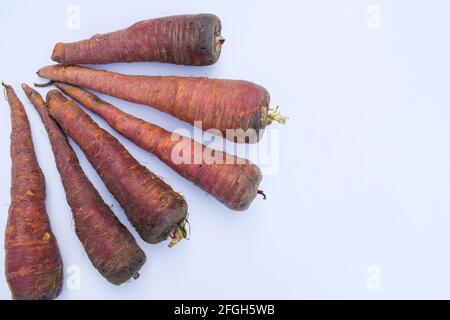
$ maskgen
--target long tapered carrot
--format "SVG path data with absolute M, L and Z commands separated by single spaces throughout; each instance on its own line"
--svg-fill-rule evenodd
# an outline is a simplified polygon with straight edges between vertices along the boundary
M 89 39 L 73 43 L 58 43 L 53 50 L 52 59 L 63 64 L 103 64 L 121 62 L 152 61 L 198 66 L 213 64 L 218 60 L 224 40 L 221 35 L 221 23 L 219 18 L 212 14 L 198 14 L 194 15 L 179 15 L 147 20 L 139 22 L 126 29 L 106 34 L 96 35 Z
M 47 95 L 47 100 L 49 113 L 59 124 L 64 131 L 79 145 L 110 191 L 122 206 L 130 221 L 144 240 L 150 243 L 157 243 L 164 240 L 169 236 L 173 238 L 171 245 L 182 239 L 185 234 L 183 229 L 187 213 L 187 205 L 183 197 L 179 194 L 174 192 L 172 188 L 142 165 L 126 150 L 120 142 L 106 131 L 102 129 L 84 112 L 73 102 L 67 99 L 59 92 L 55 90 L 50 90 Z
M 258 192 L 258 186 L 262 177 L 260 170 L 256 165 L 247 160 L 239 158 L 206 147 L 186 137 L 179 137 L 158 126 L 140 119 L 121 111 L 117 108 L 94 95 L 77 87 L 62 83 L 55 83 L 56 87 L 107 121 L 110 126 L 142 148 L 154 154 L 178 173 L 200 187 L 230 208 L 236 210 L 246 210 Z M 182 160 L 178 157 L 181 152 L 189 153 Z
M 227 139 L 238 142 L 257 142 L 262 135 L 263 129 L 274 121 L 284 122 L 286 120 L 275 111 L 269 109 L 269 93 L 263 87 L 247 81 L 167 76 L 131 76 L 77 66 L 54 65 L 42 68 L 37 72 L 39 76 L 52 80 L 89 88 L 121 99 L 154 107 L 191 124 L 201 124 L 203 130 L 216 129 Z
M 3 84 L 10 107 L 12 128 L 11 135 L 12 182 L 11 191 L 11 202 L 9 210 L 5 239 L 5 267 L 6 277 L 14 299 L 54 299 L 61 293 L 63 282 L 63 265 L 58 246 L 50 225 L 45 206 L 45 179 L 37 160 L 31 135 L 30 125 L 24 108 L 11 86 Z
M 95 268 L 111 283 L 119 285 L 127 281 L 132 277 L 137 277 L 139 271 L 146 259 L 145 253 L 140 248 L 131 234 L 120 222 L 109 207 L 104 202 L 95 188 L 86 176 L 79 164 L 77 157 L 60 127 L 48 113 L 47 107 L 40 94 L 23 83 L 22 88 L 38 112 L 47 131 L 51 143 L 57 166 L 66 193 L 66 197 L 73 214 L 76 233 Z

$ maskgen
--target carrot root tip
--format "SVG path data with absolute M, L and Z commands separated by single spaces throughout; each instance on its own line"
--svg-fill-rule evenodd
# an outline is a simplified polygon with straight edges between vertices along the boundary
M 284 116 L 280 114 L 279 110 L 279 106 L 275 107 L 277 108 L 269 108 L 269 109 L 266 115 L 264 115 L 262 121 L 264 125 L 265 126 L 271 125 L 270 124 L 274 121 L 284 125 L 287 121 L 289 118 Z
M 46 83 L 41 84 L 35 83 L 34 84 L 35 87 L 41 88 L 50 86 L 54 83 L 53 79 L 52 81 L 50 81 Z
M 257 194 L 259 194 L 263 196 L 263 200 L 266 200 L 267 198 L 266 194 L 263 192 L 265 191 L 259 190 L 258 189 Z
M 137 280 L 140 276 L 141 275 L 137 272 L 135 272 L 132 276 L 133 279 Z
M 8 100 L 6 89 L 6 87 L 7 85 L 2 81 L 1 84 L 3 87 L 3 92 L 4 98 L 7 102 Z

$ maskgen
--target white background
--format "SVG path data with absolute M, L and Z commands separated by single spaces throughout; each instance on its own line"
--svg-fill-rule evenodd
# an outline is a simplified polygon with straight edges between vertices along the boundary
M 66 283 L 60 299 L 89 299 L 286 298 L 450 298 L 450 90 L 449 1 L 378 0 L 306 1 L 72 1 L 1 1 L 0 10 L 1 48 L 0 79 L 13 85 L 24 102 L 31 122 L 38 158 L 47 179 L 47 208 L 62 254 L 66 270 L 72 266 L 80 266 L 81 287 L 73 290 Z M 274 125 L 279 142 L 271 152 L 271 159 L 278 162 L 275 172 L 264 177 L 261 187 L 269 197 L 267 201 L 257 198 L 246 213 L 234 213 L 172 171 L 158 160 L 124 139 L 120 139 L 133 155 L 184 195 L 189 205 L 192 238 L 169 250 L 165 244 L 149 245 L 138 239 L 149 258 L 142 270 L 140 279 L 118 287 L 108 284 L 91 265 L 74 232 L 70 210 L 66 202 L 46 133 L 35 112 L 20 89 L 20 83 L 42 81 L 34 74 L 38 68 L 51 63 L 50 54 L 56 41 L 72 41 L 125 27 L 139 20 L 171 14 L 213 12 L 221 18 L 226 41 L 219 62 L 212 66 L 199 68 L 146 63 L 99 67 L 128 74 L 162 75 L 167 74 L 246 79 L 265 86 L 271 93 L 273 105 L 291 118 L 285 127 Z M 0 231 L 4 232 L 9 202 L 10 173 L 9 144 L 10 123 L 8 104 L 3 100 L 0 121 Z M 156 110 L 106 97 L 108 101 L 133 114 L 172 130 L 181 128 L 193 131 L 190 126 Z M 85 158 L 76 148 L 83 167 L 108 204 L 112 204 L 120 220 L 131 229 L 123 213 Z M 69 29 L 70 4 L 81 9 L 80 29 Z M 11 298 L 4 276 L 0 280 L 0 299 Z M 93 118 L 118 137 L 102 120 Z M 0 274 L 5 273 L 1 262 Z

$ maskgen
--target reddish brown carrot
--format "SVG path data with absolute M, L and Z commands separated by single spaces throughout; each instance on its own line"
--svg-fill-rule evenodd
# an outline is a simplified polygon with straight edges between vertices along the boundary
M 187 205 L 183 197 L 172 190 L 172 188 L 142 165 L 124 148 L 121 143 L 106 131 L 102 129 L 84 112 L 74 103 L 65 98 L 62 94 L 55 90 L 50 90 L 47 96 L 48 109 L 50 114 L 59 124 L 64 131 L 79 145 L 110 191 L 122 206 L 130 221 L 144 240 L 150 243 L 157 243 L 164 240 L 169 236 L 173 238 L 171 245 L 182 239 L 185 234 L 184 227 L 187 211 Z
M 146 260 L 145 254 L 138 245 L 132 235 L 120 222 L 109 207 L 104 202 L 95 188 L 86 176 L 80 166 L 76 155 L 68 142 L 66 137 L 59 126 L 49 114 L 45 103 L 37 92 L 23 83 L 22 88 L 38 112 L 47 131 L 51 143 L 57 166 L 66 193 L 66 197 L 73 214 L 76 233 L 94 267 L 111 283 L 119 285 L 127 281 L 132 277 L 137 278 L 139 270 Z
M 250 82 L 237 80 L 224 80 L 203 78 L 147 76 L 130 76 L 78 66 L 71 66 L 55 65 L 42 68 L 37 72 L 39 76 L 52 80 L 89 88 L 121 99 L 154 107 L 192 124 L 201 120 L 202 130 L 218 129 L 227 139 L 238 142 L 257 142 L 262 135 L 262 130 L 274 121 L 283 122 L 287 119 L 279 115 L 276 110 L 269 110 L 269 93 L 262 87 Z M 227 129 L 232 131 L 227 133 Z
M 6 96 L 10 106 L 12 127 L 11 136 L 12 182 L 11 191 L 11 204 L 9 210 L 5 240 L 6 260 L 5 265 L 6 277 L 14 299 L 54 299 L 61 293 L 63 282 L 63 265 L 58 246 L 50 225 L 45 206 L 45 179 L 37 160 L 33 144 L 29 122 L 24 108 L 11 86 L 3 84 L 6 91 Z
M 153 61 L 198 66 L 213 64 L 218 60 L 224 40 L 221 35 L 221 22 L 217 16 L 210 14 L 199 14 L 195 15 L 179 15 L 147 20 L 139 22 L 126 29 L 101 35 L 96 35 L 89 39 L 73 43 L 58 43 L 53 50 L 52 59 L 63 64 L 103 64 L 121 62 Z
M 110 126 L 142 148 L 152 153 L 182 176 L 200 187 L 230 208 L 236 210 L 246 210 L 258 192 L 258 186 L 262 177 L 259 168 L 254 164 L 247 160 L 208 148 L 186 137 L 180 137 L 158 126 L 140 119 L 121 111 L 117 108 L 94 95 L 77 87 L 62 83 L 54 83 L 58 88 L 107 121 Z M 176 157 L 183 151 L 183 162 Z M 184 152 L 189 153 L 184 156 Z

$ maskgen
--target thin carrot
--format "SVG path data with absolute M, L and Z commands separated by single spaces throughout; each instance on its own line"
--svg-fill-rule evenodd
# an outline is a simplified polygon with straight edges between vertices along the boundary
M 187 204 L 181 195 L 173 191 L 171 187 L 139 163 L 123 146 L 120 142 L 106 131 L 102 129 L 84 112 L 73 102 L 68 100 L 59 91 L 52 90 L 47 93 L 47 102 L 50 115 L 58 122 L 61 127 L 81 148 L 108 188 L 122 206 L 130 221 L 144 240 L 150 243 L 157 243 L 164 240 L 169 236 L 173 238 L 171 245 L 182 239 L 185 235 L 184 227 L 187 211 Z
M 14 299 L 36 300 L 41 299 L 54 299 L 61 293 L 63 282 L 63 265 L 57 242 L 51 228 L 45 205 L 45 179 L 37 160 L 32 139 L 30 125 L 24 108 L 11 86 L 2 83 L 6 91 L 6 96 L 10 106 L 12 127 L 11 138 L 12 179 L 11 192 L 11 202 L 8 217 L 5 240 L 6 262 L 5 260 L 6 277 Z
M 73 43 L 57 43 L 53 51 L 52 59 L 60 63 L 69 64 L 103 64 L 119 62 L 153 61 L 198 66 L 213 64 L 218 60 L 224 40 L 221 35 L 221 23 L 219 18 L 212 14 L 197 14 L 195 15 L 179 15 L 147 20 L 139 22 L 126 29 L 106 34 L 96 35 L 89 39 Z
M 119 285 L 127 281 L 132 277 L 138 278 L 138 272 L 146 260 L 146 256 L 129 231 L 121 224 L 108 205 L 106 205 L 95 188 L 86 176 L 79 164 L 77 157 L 60 127 L 48 113 L 47 107 L 39 93 L 23 83 L 22 88 L 36 109 L 47 131 L 52 147 L 56 162 L 66 193 L 66 197 L 73 214 L 76 233 L 93 265 L 109 282 Z
M 274 121 L 285 122 L 286 118 L 278 114 L 276 110 L 269 110 L 269 93 L 263 87 L 247 81 L 167 76 L 131 76 L 77 66 L 52 65 L 42 68 L 37 72 L 39 76 L 52 80 L 89 88 L 121 99 L 154 107 L 189 123 L 194 124 L 199 120 L 203 130 L 218 129 L 218 133 L 230 140 L 237 142 L 256 142 L 261 138 L 263 129 Z
M 257 194 L 259 185 L 262 178 L 260 169 L 254 164 L 247 160 L 208 148 L 195 141 L 185 137 L 178 136 L 158 126 L 135 117 L 122 111 L 92 94 L 75 86 L 62 83 L 55 83 L 56 87 L 107 121 L 110 126 L 142 148 L 152 153 L 182 176 L 194 183 L 230 208 L 236 210 L 246 210 Z M 183 151 L 183 161 L 177 158 Z

